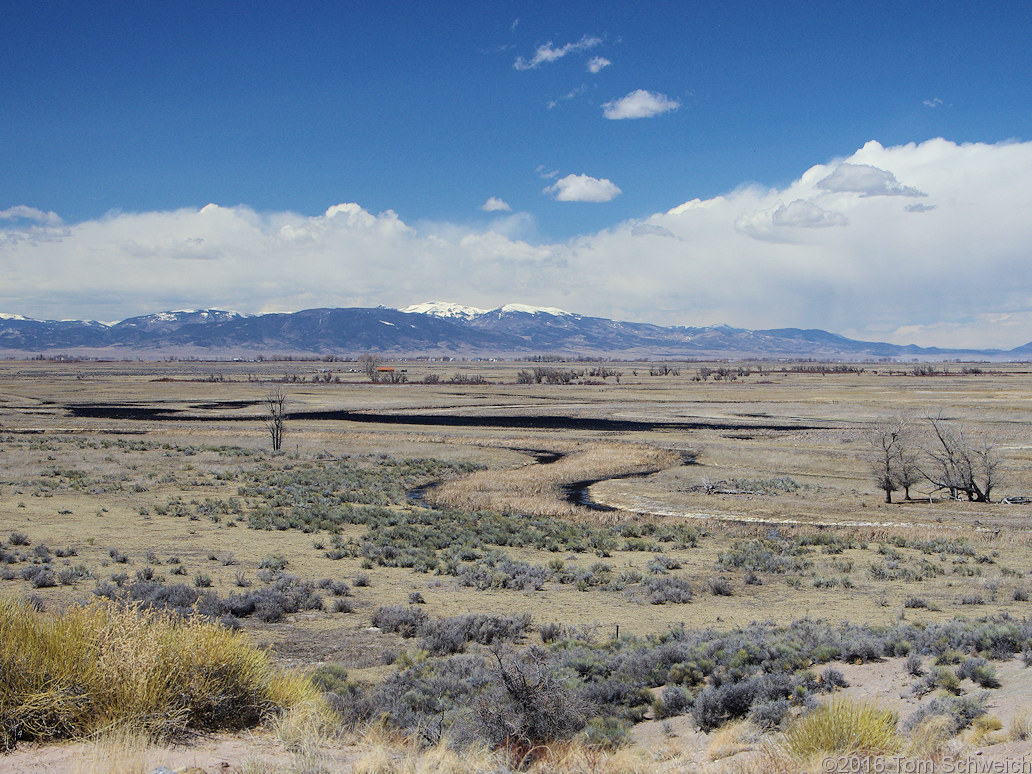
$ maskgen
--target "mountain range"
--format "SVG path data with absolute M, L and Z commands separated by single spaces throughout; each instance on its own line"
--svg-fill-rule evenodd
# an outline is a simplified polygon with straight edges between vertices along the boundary
M 555 308 L 510 304 L 490 310 L 443 302 L 426 302 L 400 310 L 389 308 L 321 308 L 289 313 L 248 315 L 216 309 L 171 311 L 129 318 L 113 324 L 76 320 L 36 320 L 18 315 L 0 314 L 0 355 L 24 357 L 38 354 L 116 358 L 182 356 L 221 358 L 296 355 L 358 355 L 370 351 L 392 356 L 521 357 L 536 355 L 638 358 L 798 358 L 827 360 L 900 359 L 942 360 L 949 359 L 1023 360 L 1032 357 L 1032 343 L 1010 350 L 941 349 L 854 340 L 818 329 L 747 330 L 724 325 L 701 327 L 652 325 L 579 315 Z

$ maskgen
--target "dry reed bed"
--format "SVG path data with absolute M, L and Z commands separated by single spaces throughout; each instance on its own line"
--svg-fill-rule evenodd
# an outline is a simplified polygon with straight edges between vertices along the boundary
M 619 443 L 601 443 L 588 446 L 575 445 L 572 450 L 556 461 L 548 464 L 532 464 L 512 470 L 484 470 L 428 490 L 426 499 L 431 503 L 472 510 L 496 510 L 504 513 L 567 517 L 585 516 L 592 513 L 589 509 L 567 501 L 563 491 L 565 485 L 631 475 L 644 475 L 675 466 L 681 462 L 676 453 L 639 444 Z

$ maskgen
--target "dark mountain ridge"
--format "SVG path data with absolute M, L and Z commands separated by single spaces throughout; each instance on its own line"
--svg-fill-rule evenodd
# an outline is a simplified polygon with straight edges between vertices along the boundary
M 174 311 L 134 317 L 109 325 L 93 321 L 42 321 L 11 315 L 0 316 L 0 353 L 10 356 L 53 355 L 57 354 L 107 357 L 181 355 L 204 357 L 252 357 L 258 355 L 357 355 L 371 351 L 390 355 L 523 356 L 538 354 L 569 356 L 744 358 L 798 358 L 828 360 L 884 359 L 1026 359 L 1032 356 L 1032 342 L 1012 350 L 943 349 L 854 340 L 822 330 L 790 328 L 751 330 L 725 326 L 689 327 L 626 322 L 569 313 L 557 309 L 510 305 L 491 311 L 430 302 L 403 311 L 385 307 L 307 309 L 298 312 L 246 315 L 214 309 Z

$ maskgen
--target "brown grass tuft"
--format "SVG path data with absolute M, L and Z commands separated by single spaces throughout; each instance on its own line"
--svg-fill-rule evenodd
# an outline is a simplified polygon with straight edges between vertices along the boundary
M 707 755 L 712 761 L 733 756 L 739 753 L 754 749 L 760 738 L 760 732 L 754 725 L 746 720 L 726 724 L 711 734 L 707 746 Z
M 57 615 L 37 610 L 24 600 L 4 598 L 0 600 L 0 749 L 11 749 L 21 738 L 42 741 L 110 732 L 135 733 L 154 739 L 171 739 L 190 730 L 231 730 L 255 726 L 280 710 L 305 704 L 319 705 L 318 693 L 308 681 L 273 670 L 265 653 L 246 643 L 239 634 L 202 620 L 186 620 L 160 612 L 126 608 L 99 601 Z
M 1018 712 L 1012 717 L 1008 727 L 1008 739 L 1011 741 L 1025 741 L 1032 738 L 1032 711 L 1026 709 Z
M 953 727 L 951 719 L 943 715 L 930 715 L 922 720 L 912 731 L 907 748 L 907 754 L 914 758 L 932 759 L 942 755 L 946 751 L 947 743 L 953 738 Z

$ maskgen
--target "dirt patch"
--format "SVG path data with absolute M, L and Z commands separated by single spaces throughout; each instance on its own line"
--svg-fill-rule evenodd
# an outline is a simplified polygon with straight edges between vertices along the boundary
M 167 746 L 104 742 L 94 743 L 85 741 L 45 745 L 24 745 L 14 752 L 0 758 L 0 772 L 10 774 L 108 774 L 133 771 L 148 772 L 162 766 L 177 771 L 197 768 L 208 774 L 240 774 L 244 771 L 284 772 L 302 770 L 348 772 L 359 754 L 358 748 L 342 744 L 325 744 L 301 753 L 291 753 L 272 733 L 259 731 L 230 735 L 224 734 L 195 737 L 178 744 Z M 301 768 L 308 762 L 317 762 L 318 768 Z

